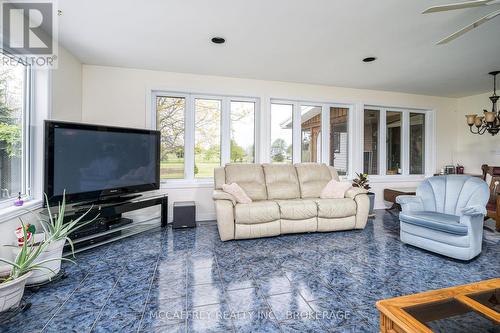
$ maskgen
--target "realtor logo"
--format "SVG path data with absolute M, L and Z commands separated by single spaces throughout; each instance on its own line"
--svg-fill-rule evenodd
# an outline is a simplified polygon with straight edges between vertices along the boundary
M 56 8 L 54 1 L 20 0 L 11 0 L 9 1 L 2 1 L 2 11 L 1 15 L 2 21 L 2 47 L 4 55 L 2 61 L 4 64 L 8 55 L 10 65 L 13 65 L 13 61 L 27 65 L 54 68 L 56 59 L 57 41 L 56 37 L 57 31 L 55 10 Z

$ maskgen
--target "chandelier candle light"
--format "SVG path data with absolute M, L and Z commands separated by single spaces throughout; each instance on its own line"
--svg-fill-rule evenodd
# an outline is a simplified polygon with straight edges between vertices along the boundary
M 466 115 L 467 124 L 469 125 L 470 130 L 473 134 L 477 134 L 482 135 L 487 131 L 493 136 L 497 134 L 500 130 L 500 111 L 497 111 L 497 106 L 496 104 L 499 98 L 496 94 L 496 75 L 500 73 L 500 71 L 495 71 L 488 73 L 494 77 L 494 84 L 493 95 L 489 97 L 492 103 L 492 111 L 484 110 L 484 116 L 472 115 Z M 473 126 L 475 126 L 477 130 L 473 130 Z

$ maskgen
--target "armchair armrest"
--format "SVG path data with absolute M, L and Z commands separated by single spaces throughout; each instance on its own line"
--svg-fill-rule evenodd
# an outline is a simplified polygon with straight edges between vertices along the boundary
M 400 195 L 396 197 L 396 203 L 400 204 L 401 206 L 402 212 L 417 211 L 423 211 L 424 209 L 422 199 L 418 196 L 404 195 Z
M 234 196 L 226 192 L 219 190 L 214 190 L 213 193 L 213 197 L 212 195 L 213 200 L 226 200 L 231 201 L 232 205 L 235 206 L 236 204 L 236 200 Z
M 486 209 L 484 206 L 478 205 L 472 205 L 474 206 L 470 206 L 462 208 L 461 213 L 462 215 L 469 216 L 474 216 L 478 215 L 485 216 L 487 213 Z
M 365 194 L 369 192 L 368 191 L 364 189 L 357 187 L 351 187 L 350 189 L 346 191 L 345 196 L 345 198 L 350 198 L 354 199 L 357 195 L 361 194 Z

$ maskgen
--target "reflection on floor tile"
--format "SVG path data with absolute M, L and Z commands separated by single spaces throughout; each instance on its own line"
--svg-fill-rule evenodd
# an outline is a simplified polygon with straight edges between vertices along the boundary
M 402 244 L 399 240 L 399 227 L 397 217 L 382 211 L 377 211 L 377 217 L 369 221 L 365 229 L 341 232 L 286 235 L 273 238 L 220 242 L 215 223 L 204 223 L 195 229 L 183 230 L 162 229 L 121 240 L 77 255 L 78 266 L 62 263 L 68 277 L 34 291 L 26 292 L 24 300 L 32 303 L 32 307 L 24 312 L 12 312 L 0 314 L 0 332 L 89 332 L 274 332 L 374 332 L 378 330 L 378 314 L 374 304 L 379 299 L 473 282 L 498 276 L 500 268 L 500 246 L 483 242 L 483 252 L 478 258 L 467 263 L 454 260 Z
M 252 311 L 258 311 L 268 309 L 268 306 L 264 296 L 255 288 L 248 288 L 244 289 L 234 290 L 227 291 L 227 298 L 229 305 L 230 309 L 234 312 L 240 313 Z

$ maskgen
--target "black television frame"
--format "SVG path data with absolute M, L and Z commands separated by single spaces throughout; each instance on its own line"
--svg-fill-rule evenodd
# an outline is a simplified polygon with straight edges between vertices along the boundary
M 135 133 L 140 134 L 154 135 L 156 139 L 156 168 L 155 183 L 143 184 L 131 186 L 106 189 L 95 191 L 83 192 L 70 194 L 66 193 L 66 203 L 77 203 L 85 201 L 99 200 L 108 198 L 117 197 L 129 194 L 157 190 L 160 188 L 160 149 L 161 141 L 160 131 L 143 129 L 119 127 L 93 124 L 89 124 L 60 121 L 46 120 L 44 124 L 44 178 L 43 183 L 44 193 L 48 196 L 49 205 L 56 204 L 62 201 L 63 195 L 54 195 L 53 183 L 54 175 L 54 128 L 80 129 L 101 132 Z M 44 197 L 44 206 L 48 205 L 47 204 Z

